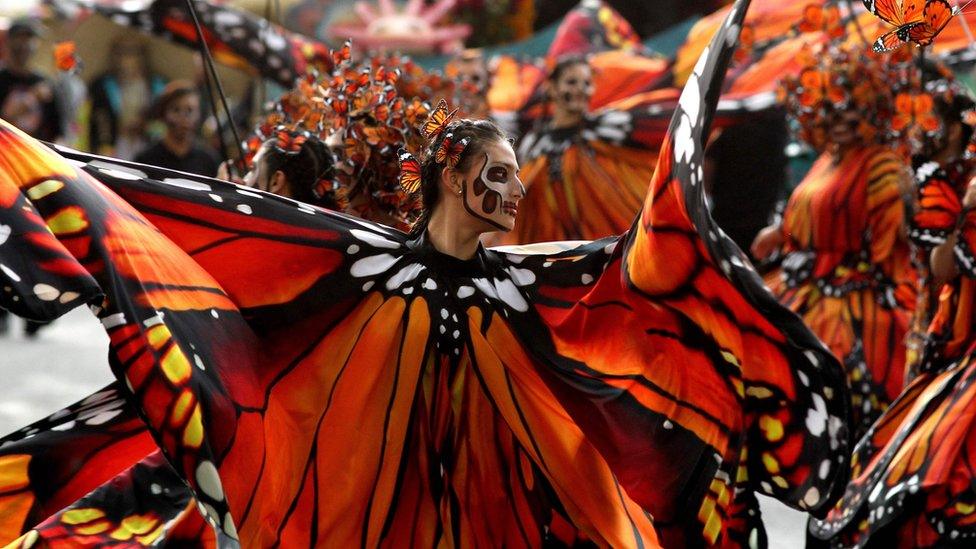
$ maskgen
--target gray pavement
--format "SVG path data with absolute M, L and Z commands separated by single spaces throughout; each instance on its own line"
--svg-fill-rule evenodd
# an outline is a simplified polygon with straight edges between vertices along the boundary
M 39 333 L 36 339 L 25 339 L 19 319 L 15 319 L 11 330 L 6 336 L 0 336 L 0 380 L 6 388 L 5 395 L 0 401 L 0 435 L 8 433 L 41 418 L 94 392 L 113 380 L 106 359 L 108 340 L 101 326 L 85 307 L 73 311 Z M 805 529 L 805 515 L 792 510 L 773 500 L 760 497 L 772 548 L 802 548 Z

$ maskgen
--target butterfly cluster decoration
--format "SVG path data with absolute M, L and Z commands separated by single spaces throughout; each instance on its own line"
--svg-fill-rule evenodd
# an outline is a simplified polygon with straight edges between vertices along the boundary
M 921 47 L 929 46 L 952 19 L 960 13 L 961 9 L 957 6 L 953 6 L 946 0 L 862 0 L 868 11 L 893 27 L 877 39 L 873 45 L 874 51 L 881 53 L 897 50 L 909 42 Z
M 455 117 L 459 109 L 455 107 L 452 111 L 445 100 L 441 99 L 436 107 L 418 128 L 419 132 L 430 145 L 431 150 L 427 153 L 433 155 L 436 163 L 445 165 L 450 168 L 455 168 L 459 162 L 464 150 L 469 142 L 469 138 L 455 139 L 453 132 L 443 135 Z M 422 170 L 421 165 L 416 156 L 401 148 L 398 159 L 400 167 L 399 183 L 405 193 L 414 194 L 419 190 L 422 184 Z
M 822 150 L 829 145 L 828 130 L 835 112 L 854 111 L 860 113 L 861 122 L 856 129 L 862 139 L 868 142 L 888 135 L 885 131 L 879 131 L 876 121 L 890 120 L 893 98 L 890 84 L 893 67 L 890 61 L 876 54 L 867 55 L 857 47 L 843 47 L 838 44 L 824 44 L 808 48 L 800 60 L 802 67 L 798 75 L 785 77 L 780 83 L 780 98 L 786 107 L 791 125 L 798 138 L 817 150 Z
M 458 106 L 448 113 L 446 100 L 443 111 L 431 109 L 430 103 L 434 97 L 447 97 L 453 105 L 465 104 L 460 92 L 466 89 L 439 73 L 425 70 L 408 58 L 399 56 L 379 56 L 357 60 L 353 55 L 351 44 L 347 41 L 342 47 L 330 52 L 331 69 L 313 71 L 296 81 L 295 86 L 281 96 L 245 143 L 249 166 L 261 144 L 274 138 L 284 152 L 295 146 L 296 139 L 279 139 L 279 135 L 306 135 L 326 142 L 338 161 L 334 177 L 317 183 L 313 193 L 321 197 L 321 205 L 359 216 L 406 228 L 420 215 L 420 197 L 400 184 L 399 153 L 400 149 L 419 154 L 431 142 L 424 129 L 434 127 L 433 120 L 459 113 Z M 444 153 L 446 159 L 459 157 L 458 143 L 452 143 Z

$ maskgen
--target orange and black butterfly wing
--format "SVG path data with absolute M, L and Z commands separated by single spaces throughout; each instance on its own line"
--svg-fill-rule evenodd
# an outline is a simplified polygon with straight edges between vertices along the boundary
M 717 34 L 677 104 L 641 214 L 627 235 L 581 244 L 530 245 L 506 250 L 520 279 L 535 281 L 529 287 L 534 317 L 509 314 L 507 320 L 522 342 L 532 342 L 530 354 L 551 367 L 538 368 L 556 408 L 565 409 L 608 465 L 628 498 L 653 517 L 662 546 L 747 544 L 758 523 L 728 518 L 743 514 L 730 506 L 730 494 L 742 490 L 763 492 L 808 512 L 821 513 L 831 506 L 846 482 L 849 408 L 845 378 L 839 364 L 801 321 L 771 297 L 745 256 L 709 217 L 702 193 L 703 151 L 735 39 L 728 34 L 739 27 L 745 2 L 735 4 L 730 20 Z M 513 347 L 494 320 L 488 327 L 488 343 L 497 350 Z M 525 393 L 522 371 L 515 374 L 516 396 Z
M 896 27 L 900 27 L 906 24 L 922 21 L 926 0 L 862 0 L 867 10 L 887 23 Z
M 449 110 L 446 101 L 441 99 L 436 108 L 430 114 L 421 127 L 422 134 L 429 139 L 438 135 L 444 130 L 459 109 Z
M 704 326 L 722 358 L 711 362 L 713 370 L 727 376 L 729 390 L 745 395 L 746 407 L 756 414 L 747 444 L 750 487 L 814 514 L 826 512 L 843 489 L 848 466 L 840 457 L 849 444 L 846 428 L 850 413 L 845 375 L 834 357 L 792 312 L 781 306 L 767 290 L 746 257 L 712 220 L 704 201 L 703 186 L 704 145 L 716 110 L 729 49 L 715 45 L 706 60 L 694 71 L 677 105 L 641 215 L 624 242 L 623 267 L 628 286 L 638 295 L 662 301 L 688 321 Z M 691 428 L 701 429 L 706 422 L 686 422 Z M 771 463 L 763 463 L 760 454 L 772 457 Z M 716 302 L 725 304 L 716 310 Z
M 925 26 L 923 23 L 913 23 L 896 28 L 885 33 L 876 40 L 873 45 L 873 50 L 878 53 L 885 53 L 893 51 L 905 45 L 909 40 L 913 29 L 919 29 Z
M 968 482 L 961 483 L 956 480 L 971 478 L 974 470 L 971 449 L 974 443 L 971 408 L 976 400 L 976 372 L 970 355 L 945 371 L 924 373 L 912 382 L 859 443 L 853 459 L 853 476 L 843 498 L 825 520 L 811 522 L 811 533 L 821 539 L 833 539 L 850 546 L 862 545 L 883 529 L 893 530 L 920 546 L 937 547 L 960 539 L 964 544 L 976 537 L 976 507 L 971 506 L 975 495 Z
M 202 531 L 196 539 L 168 539 L 168 532 L 187 512 L 200 516 L 190 490 L 158 450 L 139 460 L 71 505 L 59 510 L 15 540 L 11 540 L 14 547 L 48 546 L 94 547 L 109 546 L 148 547 L 217 547 L 214 543 L 207 544 L 208 536 Z
M 916 244 L 927 249 L 944 243 L 949 234 L 955 227 L 962 208 L 960 199 L 945 170 L 932 161 L 916 168 L 916 178 L 920 180 L 918 186 L 918 207 L 910 220 L 909 235 Z
M 48 229 L 45 219 L 12 182 L 16 175 L 9 167 L 0 171 L 0 214 L 3 220 L 0 224 L 0 287 L 0 307 L 21 316 L 38 320 L 50 320 L 83 303 L 100 301 L 102 292 L 95 280 L 73 257 L 70 252 Z M 33 194 L 38 195 L 58 188 L 64 184 L 56 179 L 40 181 Z M 70 209 L 57 212 L 54 222 L 70 224 L 76 212 Z M 34 263 L 38 263 L 43 267 L 38 269 Z M 57 289 L 57 293 L 52 293 L 50 289 Z
M 407 193 L 413 193 L 419 190 L 422 183 L 421 166 L 418 160 L 411 154 L 401 151 L 399 157 L 401 171 L 400 176 L 400 185 Z
M 217 60 L 248 70 L 256 70 L 264 77 L 288 88 L 311 67 L 330 68 L 334 62 L 329 48 L 324 44 L 304 37 L 240 9 L 225 5 L 196 1 L 195 6 L 203 30 L 204 38 Z M 147 5 L 130 8 L 109 0 L 97 0 L 91 4 L 95 12 L 119 24 L 128 25 L 144 32 L 162 37 L 192 48 L 199 48 L 195 26 L 183 0 L 155 0 Z
M 157 449 L 156 445 L 134 407 L 127 402 L 117 382 L 72 405 L 0 439 L 0 510 L 0 542 L 5 544 L 25 533 L 58 511 L 67 507 Z
M 909 40 L 921 46 L 929 46 L 950 21 L 955 14 L 954 10 L 947 0 L 926 0 L 923 15 L 923 24 L 911 27 L 908 31 L 908 36 Z
M 276 498 L 311 492 L 314 478 L 293 476 L 299 465 L 267 465 L 282 454 L 265 445 L 265 440 L 287 440 L 290 447 L 303 449 L 302 460 L 315 455 L 315 427 L 291 434 L 279 417 L 283 403 L 303 417 L 318 417 L 308 410 L 325 405 L 319 384 L 308 384 L 309 371 L 333 375 L 341 371 L 342 359 L 335 358 L 336 344 L 357 340 L 355 324 L 375 318 L 350 315 L 406 249 L 402 232 L 224 182 L 143 165 L 90 156 L 59 147 L 60 157 L 20 132 L 0 122 L 0 159 L 13 179 L 1 182 L 5 192 L 22 192 L 73 257 L 104 288 L 107 298 L 99 314 L 110 338 L 110 365 L 178 475 L 187 481 L 208 517 L 226 536 L 255 540 L 267 526 L 267 513 L 282 507 Z M 387 307 L 363 348 L 396 352 L 377 343 L 377 337 L 389 344 L 389 322 L 403 317 L 395 302 Z M 31 190 L 48 179 L 57 179 L 65 185 L 43 196 Z M 304 500 L 294 508 L 327 515 L 330 509 Z M 288 494 L 266 485 L 293 481 L 300 484 Z M 74 211 L 73 223 L 53 223 L 55 213 Z M 375 372 L 375 360 L 362 359 L 354 369 L 366 368 Z M 306 531 L 294 520 L 295 536 Z M 26 263 L 43 271 L 44 261 Z M 411 348 L 424 349 L 422 340 Z M 377 403 L 378 414 L 387 408 Z

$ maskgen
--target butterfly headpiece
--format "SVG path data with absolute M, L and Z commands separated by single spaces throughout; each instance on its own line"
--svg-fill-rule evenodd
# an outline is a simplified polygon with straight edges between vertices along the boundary
M 456 139 L 453 133 L 444 134 L 459 109 L 449 110 L 446 101 L 441 99 L 435 109 L 430 114 L 424 123 L 418 128 L 420 132 L 428 142 L 428 154 L 432 154 L 436 163 L 452 168 L 457 166 L 470 139 L 466 138 Z M 421 165 L 417 158 L 401 148 L 399 159 L 401 171 L 400 176 L 400 184 L 406 193 L 416 193 L 422 184 Z M 432 148 L 437 144 L 436 149 Z
M 831 46 L 809 46 L 800 62 L 803 67 L 798 75 L 784 78 L 780 83 L 780 93 L 791 123 L 800 139 L 818 150 L 828 145 L 828 129 L 837 113 L 853 112 L 858 114 L 859 122 L 855 129 L 864 141 L 872 140 L 885 132 L 879 132 L 878 122 L 890 120 L 893 99 L 891 91 L 891 65 L 875 54 L 869 55 L 859 49 L 854 50 Z

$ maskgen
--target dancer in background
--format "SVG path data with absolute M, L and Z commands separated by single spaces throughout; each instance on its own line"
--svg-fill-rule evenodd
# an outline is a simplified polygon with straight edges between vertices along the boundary
M 290 130 L 283 128 L 274 132 L 276 136 L 264 142 L 252 160 L 253 168 L 244 176 L 243 181 L 245 185 L 303 202 L 341 211 L 343 204 L 323 201 L 322 186 L 332 188 L 335 171 L 335 160 L 328 148 L 322 141 L 306 132 Z
M 30 68 L 30 60 L 37 50 L 41 27 L 35 19 L 21 18 L 13 21 L 8 29 L 4 47 L 4 60 L 0 73 L 0 119 L 6 120 L 35 138 L 53 142 L 64 136 L 64 121 L 62 117 L 58 96 L 52 83 Z M 46 323 L 27 321 L 24 328 L 25 335 L 33 338 Z M 6 310 L 0 309 L 0 335 L 9 331 L 9 316 Z
M 670 90 L 639 95 L 632 99 L 613 103 L 594 113 L 589 112 L 590 99 L 594 91 L 593 72 L 586 58 L 568 57 L 555 64 L 547 81 L 546 94 L 552 105 L 551 117 L 539 122 L 542 126 L 524 136 L 518 147 L 527 194 L 522 207 L 524 221 L 511 233 L 499 236 L 502 243 L 515 244 L 539 241 L 594 239 L 626 231 L 643 202 L 646 182 L 654 172 L 668 114 L 673 111 L 676 95 Z
M 911 232 L 916 243 L 930 253 L 928 264 L 931 274 L 927 279 L 939 301 L 929 305 L 931 317 L 914 380 L 858 443 L 852 460 L 853 477 L 837 507 L 822 521 L 812 521 L 810 530 L 816 544 L 833 547 L 876 546 L 931 548 L 972 546 L 976 541 L 976 466 L 973 449 L 976 444 L 976 426 L 973 411 L 976 406 L 976 339 L 973 329 L 976 313 L 976 192 L 971 159 L 962 157 L 971 131 L 973 101 L 958 89 L 935 93 L 916 93 L 922 99 L 919 119 L 928 121 L 935 115 L 944 127 L 944 137 L 917 168 L 918 201 Z
M 200 122 L 200 98 L 198 88 L 188 81 L 173 81 L 165 87 L 153 108 L 156 117 L 164 123 L 166 128 L 163 137 L 156 143 L 136 155 L 136 162 L 212 177 L 217 173 L 220 161 L 216 153 L 199 142 L 198 133 Z
M 715 101 L 747 2 L 740 0 L 686 89 L 662 148 L 662 161 L 633 224 L 623 235 L 586 243 L 528 246 L 518 252 L 484 249 L 478 235 L 515 226 L 522 190 L 514 150 L 495 125 L 484 121 L 456 120 L 440 107 L 424 122 L 421 158 L 402 157 L 404 188 L 421 191 L 426 212 L 413 234 L 214 180 L 64 151 L 71 164 L 5 125 L 0 133 L 4 173 L 0 219 L 18 225 L 1 258 L 15 279 L 0 303 L 22 314 L 50 317 L 82 302 L 95 302 L 111 339 L 115 388 L 2 442 L 3 479 L 11 479 L 2 532 L 26 532 L 24 540 L 96 536 L 95 542 L 137 527 L 137 543 L 160 542 L 169 518 L 187 511 L 187 486 L 210 522 L 243 545 L 526 545 L 596 543 L 611 546 L 743 545 L 763 539 L 754 493 L 760 491 L 813 514 L 830 505 L 846 472 L 848 400 L 840 366 L 798 319 L 772 300 L 735 245 L 719 232 L 704 209 L 699 171 Z M 80 443 L 104 436 L 115 451 L 74 454 L 69 468 L 31 444 L 52 437 Z M 35 526 L 35 512 L 51 496 L 90 495 Z M 146 429 L 124 430 L 138 407 Z M 143 494 L 144 498 L 110 498 L 111 490 Z M 123 475 L 100 489 L 94 477 Z M 118 393 L 127 394 L 131 407 L 116 405 Z
M 854 53 L 832 50 L 819 56 L 818 64 L 805 69 L 794 83 L 788 83 L 788 105 L 802 126 L 802 137 L 822 154 L 789 199 L 781 223 L 762 230 L 752 245 L 752 255 L 761 261 L 780 249 L 784 255 L 781 269 L 770 274 L 769 283 L 781 301 L 800 316 L 844 364 L 851 387 L 855 434 L 861 435 L 900 393 L 904 382 L 905 344 L 915 281 L 905 234 L 905 206 L 900 192 L 908 173 L 907 163 L 890 147 L 875 143 L 884 131 L 873 126 L 891 107 L 881 62 Z M 811 89 L 813 82 L 822 82 L 827 92 Z
M 115 58 L 112 70 L 100 76 L 92 83 L 90 94 L 92 104 L 89 137 L 89 149 L 97 154 L 130 160 L 149 144 L 146 123 L 152 103 L 163 91 L 165 82 L 162 78 L 151 73 L 145 49 L 145 42 L 130 34 L 123 34 L 112 44 L 112 53 Z

